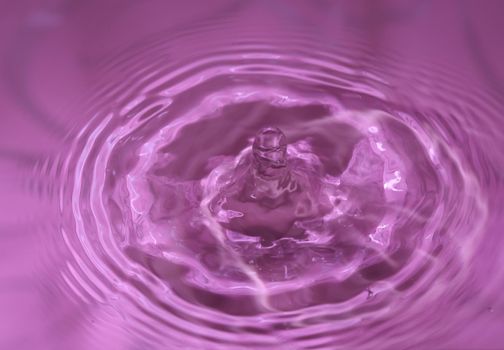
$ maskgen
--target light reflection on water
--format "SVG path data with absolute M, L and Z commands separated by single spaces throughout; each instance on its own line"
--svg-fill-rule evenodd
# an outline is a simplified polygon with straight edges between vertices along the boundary
M 42 5 L 38 2 L 4 5 L 0 35 L 2 123 L 0 142 L 0 348 L 10 349 L 251 349 L 447 349 L 500 348 L 504 303 L 499 289 L 504 279 L 501 254 L 503 142 L 502 118 L 504 111 L 500 3 L 412 1 L 297 2 L 225 1 L 184 3 L 60 2 Z M 322 220 L 302 220 L 297 230 L 283 224 L 292 218 L 291 212 L 264 210 L 251 221 L 271 228 L 274 241 L 261 244 L 249 220 L 236 213 L 258 210 L 240 199 L 228 179 L 245 177 L 254 132 L 271 123 L 282 128 L 289 140 L 289 155 L 299 171 L 300 186 L 318 195 L 306 210 Z M 287 240 L 275 235 L 290 229 Z

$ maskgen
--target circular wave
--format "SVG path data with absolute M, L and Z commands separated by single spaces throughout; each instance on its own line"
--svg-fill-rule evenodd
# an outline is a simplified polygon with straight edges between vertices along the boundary
M 284 349 L 389 348 L 423 346 L 448 339 L 461 324 L 490 309 L 502 280 L 492 269 L 502 261 L 494 246 L 486 244 L 493 220 L 489 207 L 497 203 L 498 171 L 487 148 L 498 132 L 494 125 L 499 103 L 483 89 L 467 89 L 467 82 L 448 67 L 405 67 L 393 52 L 374 60 L 372 50 L 356 41 L 330 47 L 318 44 L 310 36 L 293 36 L 291 32 L 266 38 L 247 33 L 233 33 L 240 41 L 229 40 L 224 23 L 219 26 L 205 24 L 171 36 L 162 34 L 120 53 L 101 65 L 102 82 L 88 102 L 90 121 L 60 158 L 64 159 L 59 204 L 63 219 L 61 234 L 69 257 L 59 282 L 81 304 L 111 306 L 125 330 L 147 346 L 192 349 Z M 254 235 L 243 234 L 244 223 L 233 226 L 244 213 L 221 204 L 234 193 L 230 186 L 248 166 L 254 134 L 269 124 L 280 127 L 288 137 L 288 158 L 295 162 L 300 178 L 317 179 L 316 189 L 299 186 L 304 190 L 318 193 L 310 205 L 325 205 L 324 213 L 299 224 L 302 234 L 281 236 L 266 244 Z M 286 231 L 277 211 L 265 211 L 253 220 L 278 227 L 275 232 Z M 475 259 L 482 254 L 494 254 L 492 262 Z M 478 288 L 480 279 L 485 280 L 485 291 Z M 398 81 L 408 81 L 408 86 L 396 87 Z M 462 307 L 470 299 L 472 307 Z

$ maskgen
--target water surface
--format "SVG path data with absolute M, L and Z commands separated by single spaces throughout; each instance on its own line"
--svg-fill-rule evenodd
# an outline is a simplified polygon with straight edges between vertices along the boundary
M 503 8 L 499 2 L 358 1 L 352 2 L 311 2 L 221 1 L 178 4 L 107 1 L 7 4 L 2 20 L 1 71 L 2 124 L 0 143 L 0 349 L 500 349 L 504 316 L 502 253 L 503 173 L 504 51 L 498 40 L 503 31 L 499 16 Z M 259 133 L 261 129 L 275 134 L 274 141 Z

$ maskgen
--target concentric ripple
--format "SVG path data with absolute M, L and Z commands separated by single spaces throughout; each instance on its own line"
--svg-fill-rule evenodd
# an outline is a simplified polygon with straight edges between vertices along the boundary
M 89 122 L 61 157 L 63 161 L 59 204 L 63 219 L 60 232 L 68 259 L 57 283 L 78 303 L 90 306 L 82 312 L 92 314 L 102 328 L 117 327 L 132 343 L 155 349 L 390 349 L 428 346 L 445 341 L 463 325 L 495 304 L 503 279 L 494 269 L 503 261 L 495 245 L 503 239 L 491 227 L 497 222 L 489 208 L 497 203 L 502 184 L 490 147 L 501 129 L 493 127 L 500 109 L 496 98 L 473 84 L 471 90 L 461 76 L 447 67 L 407 67 L 393 51 L 374 61 L 372 50 L 357 41 L 330 46 L 319 44 L 313 38 L 288 32 L 265 37 L 246 32 L 226 36 L 226 24 L 205 24 L 177 34 L 162 33 L 111 57 L 100 68 L 101 83 L 89 101 Z M 287 155 L 302 189 L 296 200 L 307 213 L 290 234 L 276 236 L 267 242 L 246 230 L 248 226 L 275 227 L 274 232 L 286 233 L 288 210 L 266 209 L 250 219 L 251 206 L 236 199 L 250 165 L 252 141 L 258 129 L 272 125 L 282 128 L 288 141 Z M 490 264 L 477 258 L 483 254 L 494 256 Z M 409 82 L 397 90 L 397 81 Z M 470 299 L 472 307 L 462 307 Z

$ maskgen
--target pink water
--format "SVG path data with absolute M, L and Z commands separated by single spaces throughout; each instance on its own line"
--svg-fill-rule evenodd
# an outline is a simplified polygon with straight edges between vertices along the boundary
M 504 253 L 504 178 L 504 61 L 502 1 L 231 1 L 90 1 L 15 1 L 0 6 L 0 123 L 0 349 L 475 349 L 504 349 Z

